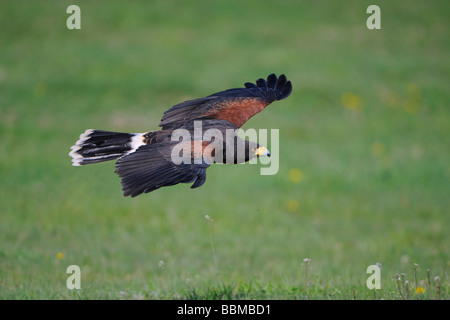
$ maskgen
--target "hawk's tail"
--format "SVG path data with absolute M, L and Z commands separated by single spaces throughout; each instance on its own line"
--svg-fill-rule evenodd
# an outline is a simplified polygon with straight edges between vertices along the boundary
M 81 135 L 75 145 L 71 147 L 71 151 L 69 154 L 72 158 L 72 165 L 77 166 L 100 162 L 117 159 L 134 151 L 144 144 L 144 133 L 124 133 L 105 131 L 100 130 L 88 129 Z

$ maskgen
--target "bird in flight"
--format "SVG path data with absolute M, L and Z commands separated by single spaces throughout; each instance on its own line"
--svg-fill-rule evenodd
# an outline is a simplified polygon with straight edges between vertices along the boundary
M 244 88 L 233 88 L 204 97 L 179 103 L 165 112 L 159 124 L 160 130 L 143 133 L 124 133 L 90 129 L 81 134 L 78 141 L 71 148 L 72 165 L 77 166 L 117 159 L 115 172 L 120 176 L 124 196 L 134 197 L 164 187 L 182 183 L 192 183 L 191 188 L 201 187 L 206 179 L 206 170 L 212 163 L 243 163 L 260 156 L 271 156 L 267 148 L 256 143 L 238 137 L 237 130 L 247 121 L 274 101 L 285 99 L 291 94 L 292 86 L 283 73 L 279 77 L 272 73 L 265 79 L 259 79 L 255 83 L 245 83 Z M 205 138 L 206 133 L 214 131 L 209 139 Z M 200 127 L 201 135 L 195 133 Z

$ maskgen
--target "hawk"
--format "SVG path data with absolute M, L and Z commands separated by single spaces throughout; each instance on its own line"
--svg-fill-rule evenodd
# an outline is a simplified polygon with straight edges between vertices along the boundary
M 272 73 L 265 79 L 260 78 L 254 83 L 245 83 L 243 88 L 234 88 L 212 94 L 202 98 L 186 101 L 173 106 L 164 113 L 159 125 L 159 130 L 142 133 L 126 133 L 89 129 L 80 135 L 79 139 L 71 148 L 72 166 L 78 166 L 118 159 L 115 172 L 120 176 L 124 196 L 134 197 L 160 188 L 182 183 L 192 183 L 191 188 L 201 187 L 206 181 L 206 170 L 212 163 L 243 163 L 260 156 L 271 156 L 267 148 L 256 143 L 238 137 L 237 130 L 247 121 L 274 101 L 285 99 L 291 94 L 292 86 L 283 73 L 278 77 Z M 215 129 L 214 139 L 205 139 L 203 134 L 198 135 L 195 131 L 199 126 L 202 134 Z M 180 133 L 189 136 L 181 141 L 173 138 Z M 184 161 L 178 161 L 181 156 Z M 228 132 L 235 132 L 231 136 Z

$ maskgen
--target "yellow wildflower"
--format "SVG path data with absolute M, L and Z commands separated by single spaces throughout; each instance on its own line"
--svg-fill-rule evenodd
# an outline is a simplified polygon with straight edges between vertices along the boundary
M 303 172 L 300 170 L 296 168 L 291 170 L 290 170 L 289 174 L 289 178 L 292 182 L 296 183 L 300 182 L 303 178 Z
M 287 207 L 288 211 L 293 212 L 297 211 L 299 207 L 299 202 L 296 200 L 290 200 L 289 202 L 288 200 Z
M 355 94 L 349 92 L 345 92 L 341 97 L 341 102 L 344 107 L 351 110 L 360 112 L 361 111 L 362 111 L 364 107 L 364 103 L 363 99 L 359 96 Z
M 417 287 L 415 293 L 418 294 L 424 294 L 426 290 L 422 287 Z

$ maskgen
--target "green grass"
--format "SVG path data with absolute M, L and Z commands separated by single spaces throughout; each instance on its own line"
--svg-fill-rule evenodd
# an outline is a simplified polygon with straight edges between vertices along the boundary
M 449 253 L 450 130 L 449 97 L 450 78 L 448 1 L 380 1 L 382 30 L 369 31 L 366 27 L 368 1 L 321 1 L 315 4 L 297 1 L 204 1 L 190 2 L 171 1 L 149 2 L 95 1 L 81 2 L 82 30 L 69 31 L 66 27 L 68 1 L 3 1 L 0 5 L 0 218 L 0 299 L 357 299 L 448 299 Z M 287 100 L 273 104 L 246 124 L 245 128 L 280 129 L 280 170 L 276 176 L 260 176 L 259 165 L 226 166 L 220 165 L 209 167 L 207 182 L 202 188 L 192 190 L 186 185 L 178 185 L 132 199 L 123 197 L 113 163 L 73 168 L 67 153 L 81 132 L 88 128 L 133 132 L 155 130 L 163 112 L 180 101 L 203 96 L 272 74 L 285 73 L 293 83 L 294 91 Z M 66 267 L 74 263 L 82 270 L 81 291 L 66 289 Z M 380 291 L 366 289 L 367 266 L 382 263 Z M 295 168 L 303 173 L 301 181 L 293 183 L 288 175 Z M 416 287 L 425 288 L 425 293 L 416 293 Z M 304 258 L 312 259 L 306 267 Z

